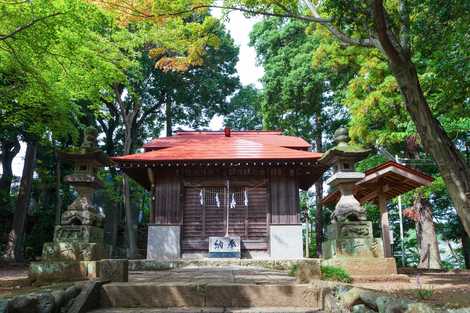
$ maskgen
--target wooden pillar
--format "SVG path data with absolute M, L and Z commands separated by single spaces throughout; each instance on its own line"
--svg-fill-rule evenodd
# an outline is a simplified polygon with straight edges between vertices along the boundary
M 151 186 L 151 202 L 150 211 L 149 222 L 150 224 L 154 224 L 155 222 L 155 203 L 156 199 L 155 194 L 156 196 L 156 192 L 155 187 L 156 189 L 155 180 L 155 175 L 152 169 L 148 167 L 147 172 L 148 176 Z
M 384 252 L 384 256 L 387 257 L 392 257 L 391 243 L 390 236 L 390 231 L 388 213 L 386 205 L 386 197 L 381 186 L 379 191 L 378 194 L 378 203 L 380 211 L 382 236 Z

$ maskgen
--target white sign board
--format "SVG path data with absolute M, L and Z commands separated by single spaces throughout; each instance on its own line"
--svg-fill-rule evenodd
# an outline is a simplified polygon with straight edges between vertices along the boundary
M 241 258 L 241 244 L 240 237 L 236 236 L 231 236 L 229 237 L 209 237 L 209 251 L 208 258 Z

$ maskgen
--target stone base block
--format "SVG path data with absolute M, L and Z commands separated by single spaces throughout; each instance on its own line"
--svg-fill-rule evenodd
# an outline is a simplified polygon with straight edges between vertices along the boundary
M 349 257 L 341 258 L 335 258 L 326 260 L 322 260 L 322 265 L 326 265 L 340 267 L 344 269 L 351 275 L 357 276 L 376 275 L 390 275 L 397 274 L 397 270 L 396 263 L 394 258 L 357 258 Z
M 372 222 L 368 221 L 355 221 L 353 222 L 338 222 L 328 225 L 327 228 L 326 237 L 331 240 L 334 239 L 339 240 L 343 239 L 366 238 L 373 239 L 372 226 Z
M 302 229 L 302 225 L 270 225 L 270 255 L 272 259 L 298 259 L 303 258 L 303 248 Z
M 149 225 L 148 230 L 147 259 L 168 260 L 176 259 L 180 258 L 181 251 L 180 244 L 180 226 L 176 225 Z
M 121 282 L 128 282 L 128 267 L 129 263 L 127 259 L 106 259 L 99 261 L 99 271 L 98 276 L 102 281 Z
M 382 258 L 384 257 L 382 240 L 379 238 L 350 238 L 346 239 L 335 239 L 327 240 L 322 243 L 323 258 L 328 259 L 338 257 L 359 257 Z
M 95 243 L 103 243 L 104 230 L 101 228 L 95 226 L 85 225 L 56 225 L 54 233 L 54 242 L 72 242 Z
M 49 261 L 92 261 L 101 259 L 105 257 L 105 249 L 103 244 L 97 243 L 69 242 L 50 242 L 44 244 L 43 249 L 42 256 L 44 260 Z
M 97 261 L 47 261 L 43 262 L 32 262 L 30 265 L 30 277 L 32 281 L 41 283 L 46 282 L 75 281 L 78 280 L 93 279 L 97 278 L 97 274 L 99 265 Z
M 321 268 L 319 262 L 300 262 L 298 265 L 298 269 L 296 275 L 296 282 L 300 284 L 306 284 L 314 282 L 312 281 L 320 280 L 321 278 Z

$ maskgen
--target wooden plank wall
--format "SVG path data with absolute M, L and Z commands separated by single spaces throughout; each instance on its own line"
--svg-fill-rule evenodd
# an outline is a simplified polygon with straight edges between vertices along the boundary
M 179 177 L 176 175 L 167 175 L 158 177 L 155 189 L 155 224 L 170 225 L 179 224 L 181 220 L 180 198 L 181 184 Z
M 299 192 L 298 182 L 297 181 L 293 170 L 285 169 L 271 169 L 270 174 L 270 195 L 271 217 L 271 224 L 300 224 L 300 215 Z

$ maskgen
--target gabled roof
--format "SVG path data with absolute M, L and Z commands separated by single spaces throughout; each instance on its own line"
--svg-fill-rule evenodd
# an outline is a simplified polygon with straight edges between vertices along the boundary
M 378 197 L 378 188 L 387 187 L 383 190 L 386 200 L 390 199 L 419 187 L 428 185 L 432 183 L 433 179 L 432 177 L 412 168 L 393 161 L 388 161 L 366 171 L 363 179 L 356 183 L 353 189 L 353 194 L 360 203 L 371 202 L 375 202 Z M 323 204 L 332 204 L 337 202 L 341 196 L 339 190 L 331 193 L 321 200 Z
M 196 166 L 208 166 L 235 167 L 240 166 L 273 167 L 292 167 L 295 171 L 300 188 L 308 189 L 327 168 L 321 165 L 316 161 L 321 157 L 321 153 L 306 151 L 310 145 L 302 138 L 282 135 L 279 131 L 272 132 L 260 131 L 234 132 L 229 130 L 226 132 L 177 132 L 175 136 L 155 139 L 144 146 L 146 152 L 110 158 L 128 175 L 149 190 L 151 184 L 148 175 L 150 168 L 160 168 Z
M 228 138 L 237 139 L 244 139 L 267 145 L 272 145 L 280 147 L 307 150 L 310 146 L 310 144 L 300 137 L 282 135 L 281 131 L 231 131 Z M 207 143 L 212 141 L 217 138 L 225 137 L 224 131 L 177 131 L 175 136 L 158 138 L 144 145 L 145 151 L 148 151 L 177 146 L 184 144 L 189 145 L 200 143 Z
M 283 141 L 282 135 L 271 135 L 261 140 L 253 134 L 249 136 L 244 135 L 240 136 L 234 135 L 227 137 L 223 133 L 215 134 L 174 136 L 175 140 L 171 140 L 172 137 L 162 141 L 154 140 L 154 147 L 158 150 L 151 150 L 147 152 L 111 158 L 118 163 L 137 162 L 180 161 L 209 161 L 246 160 L 252 161 L 261 160 L 282 160 L 315 161 L 321 157 L 321 153 L 311 152 L 296 149 L 288 148 L 281 146 L 289 141 L 295 143 L 292 139 L 297 137 L 288 137 L 289 139 Z M 303 139 L 297 138 L 297 149 L 302 143 Z M 277 145 L 275 142 L 273 136 L 278 137 L 279 141 Z M 258 137 L 263 137 L 267 135 L 262 135 Z M 168 147 L 163 147 L 164 143 Z

